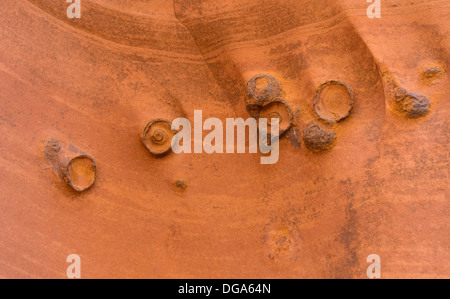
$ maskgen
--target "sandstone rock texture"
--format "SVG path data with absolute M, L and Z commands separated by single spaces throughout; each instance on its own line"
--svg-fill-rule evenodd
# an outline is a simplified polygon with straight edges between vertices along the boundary
M 366 278 L 367 258 L 371 253 L 381 256 L 381 278 L 450 278 L 449 125 L 450 2 L 446 0 L 381 0 L 381 18 L 369 19 L 365 12 L 370 4 L 362 0 L 82 0 L 81 19 L 69 19 L 65 13 L 69 4 L 63 0 L 1 0 L 0 9 L 0 278 L 66 278 L 67 256 L 74 253 L 81 257 L 82 278 Z M 260 165 L 260 154 L 173 154 L 155 158 L 143 144 L 143 130 L 152 119 L 193 118 L 194 110 L 203 110 L 203 118 L 249 118 L 247 83 L 261 73 L 277 79 L 273 88 L 292 112 L 292 125 L 280 140 L 280 159 L 275 165 Z M 148 140 L 161 143 L 165 135 L 159 131 Z M 268 82 L 254 81 L 253 88 L 267 88 Z M 74 164 L 66 163 L 73 156 L 84 159 Z M 326 88 L 326 82 L 342 82 Z

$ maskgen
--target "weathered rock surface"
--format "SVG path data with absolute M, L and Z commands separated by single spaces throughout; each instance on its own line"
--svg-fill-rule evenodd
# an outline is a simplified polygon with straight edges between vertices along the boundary
M 67 19 L 67 1 L 45 0 L 1 0 L 0 5 L 0 229 L 0 278 L 65 278 L 68 254 L 81 255 L 83 278 L 366 278 L 367 256 L 375 253 L 381 257 L 383 278 L 415 278 L 450 277 L 449 120 L 450 6 L 448 0 L 382 0 L 382 18 L 370 20 L 366 14 L 368 3 L 363 0 L 224 0 L 82 0 L 82 19 Z M 150 119 L 193 118 L 194 109 L 203 109 L 203 117 L 246 117 L 246 83 L 257 74 L 270 74 L 276 78 L 294 115 L 295 132 L 285 136 L 296 139 L 294 147 L 285 137 L 280 143 L 280 161 L 274 165 L 261 165 L 256 154 L 172 154 L 155 159 L 142 144 L 142 131 Z M 349 115 L 335 124 L 336 139 L 332 148 L 319 153 L 299 144 L 307 124 L 322 121 L 314 111 L 314 98 L 318 86 L 331 80 L 347 83 L 353 93 L 353 106 Z M 76 145 L 95 159 L 97 175 L 95 185 L 84 192 L 73 192 L 55 173 L 42 152 L 47 141 L 53 139 Z M 408 117 L 395 106 L 395 89 L 399 87 L 428 99 L 427 114 L 418 105 L 419 117 Z

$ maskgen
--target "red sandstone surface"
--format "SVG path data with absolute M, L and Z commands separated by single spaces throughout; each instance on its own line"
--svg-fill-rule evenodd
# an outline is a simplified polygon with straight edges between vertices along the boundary
M 381 19 L 368 19 L 366 0 L 203 0 L 82 0 L 82 19 L 67 19 L 68 2 L 60 0 L 1 0 L 0 7 L 0 278 L 66 278 L 67 255 L 78 254 L 82 261 L 82 278 L 366 278 L 367 256 L 377 253 L 381 258 L 382 278 L 450 278 L 449 127 L 450 2 L 446 0 L 383 0 Z M 169 154 L 156 159 L 142 144 L 142 132 L 151 119 L 193 118 L 194 110 L 203 110 L 203 118 L 248 118 L 246 84 L 259 73 L 275 77 L 293 114 L 293 126 L 280 141 L 280 160 L 274 165 L 260 165 L 260 154 Z M 66 153 L 87 154 L 96 161 L 96 183 L 84 192 L 76 192 L 66 184 L 60 168 L 68 167 L 57 155 L 51 164 L 45 150 L 49 140 L 59 140 Z M 326 122 L 316 113 L 314 103 L 319 86 L 332 79 L 350 86 L 354 103 L 328 92 L 320 106 L 324 115 L 339 122 Z M 85 187 L 93 176 L 90 166 L 82 165 L 84 174 L 76 181 Z

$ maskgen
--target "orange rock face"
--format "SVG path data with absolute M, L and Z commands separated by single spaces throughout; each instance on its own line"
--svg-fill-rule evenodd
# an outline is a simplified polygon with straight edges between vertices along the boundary
M 449 119 L 450 7 L 448 1 L 413 0 L 409 1 L 382 0 L 381 18 L 368 18 L 366 0 L 219 0 L 82 0 L 81 19 L 68 19 L 66 0 L 2 0 L 0 4 L 0 278 L 65 278 L 69 254 L 80 255 L 82 278 L 366 278 L 367 257 L 373 253 L 381 257 L 381 278 L 450 278 Z M 144 127 L 153 119 L 193 118 L 194 110 L 203 110 L 203 118 L 248 118 L 254 111 L 248 105 L 269 94 L 283 101 L 271 107 L 262 105 L 263 115 L 277 115 L 290 122 L 280 141 L 279 161 L 272 165 L 260 165 L 260 154 L 174 154 L 155 157 L 147 149 L 145 140 L 159 147 L 172 132 L 153 130 L 151 136 L 143 138 Z M 274 77 L 275 83 L 256 78 L 261 73 Z

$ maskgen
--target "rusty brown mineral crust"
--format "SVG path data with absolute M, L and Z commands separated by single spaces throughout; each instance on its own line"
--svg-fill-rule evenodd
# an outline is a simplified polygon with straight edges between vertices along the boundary
M 259 114 L 260 108 L 261 110 L 261 105 L 253 104 L 247 104 L 246 107 L 246 109 L 249 115 L 254 118 L 257 119 Z
M 426 115 L 430 112 L 430 107 L 431 105 L 429 101 L 425 96 L 412 93 L 408 93 L 405 89 L 401 88 L 396 88 L 394 92 L 394 103 L 395 107 L 399 112 L 403 114 L 408 118 L 418 118 L 422 117 Z
M 301 147 L 301 133 L 298 127 L 294 125 L 288 130 L 288 137 L 291 144 L 294 148 L 300 149 Z
M 311 150 L 315 152 L 322 152 L 328 150 L 333 146 L 336 139 L 335 133 L 331 130 L 327 129 L 322 125 L 318 124 L 319 123 L 310 122 L 306 127 L 303 134 L 304 142 L 306 147 Z
M 149 121 L 143 131 L 142 136 L 142 142 L 149 152 L 156 156 L 162 156 L 168 153 L 171 149 L 171 143 L 176 131 L 172 130 L 171 127 L 172 125 L 170 121 L 166 119 L 159 118 L 157 119 L 153 119 Z
M 246 96 L 247 105 L 254 105 L 259 106 L 264 105 L 264 103 L 278 97 L 282 96 L 282 90 L 277 80 L 273 76 L 265 74 L 258 74 L 248 81 L 246 86 L 247 98 Z
M 435 67 L 431 67 L 426 69 L 423 73 L 423 75 L 424 79 L 429 80 L 437 79 L 441 78 L 444 74 L 444 72 L 440 67 L 436 66 Z
M 345 83 L 334 80 L 330 80 L 320 85 L 317 90 L 314 100 L 314 105 L 315 113 L 322 119 L 329 122 L 337 122 L 348 117 L 353 107 L 353 93 L 350 87 Z

